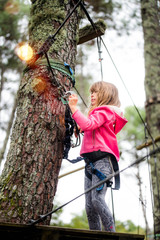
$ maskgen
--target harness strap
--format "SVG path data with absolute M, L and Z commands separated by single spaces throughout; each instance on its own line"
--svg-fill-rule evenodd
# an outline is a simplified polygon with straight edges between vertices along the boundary
M 52 58 L 48 57 L 49 62 L 52 69 L 55 69 L 67 75 L 67 76 L 71 78 L 72 85 L 74 88 L 75 83 L 75 79 L 73 70 L 72 69 L 68 63 L 64 62 L 64 63 L 59 61 L 55 59 L 53 60 Z M 49 65 L 47 63 L 47 59 L 45 58 L 40 58 L 42 59 L 38 59 L 37 61 L 34 65 L 30 66 L 29 65 L 24 69 L 24 73 L 28 71 L 32 68 L 35 68 L 39 66 L 45 66 Z
M 83 160 L 85 159 L 82 157 L 76 157 L 78 158 L 74 159 L 71 160 L 67 158 L 65 158 L 66 160 L 73 164 Z
M 106 178 L 107 176 L 100 172 L 98 169 L 92 168 L 91 164 L 94 164 L 92 163 L 98 160 L 97 158 L 95 161 L 89 162 L 87 165 L 86 163 L 85 169 L 85 173 L 86 177 L 88 177 L 91 181 L 92 179 L 92 174 L 90 174 L 87 170 L 87 166 L 90 164 L 90 165 L 93 170 L 92 170 L 93 172 L 91 173 L 95 173 L 100 180 L 102 180 Z M 119 168 L 118 163 L 114 156 L 112 154 L 111 157 L 111 164 L 113 167 L 114 172 L 119 172 Z M 120 174 L 116 174 L 114 178 L 115 178 L 115 187 L 111 189 L 115 190 L 119 190 L 120 186 Z M 69 156 L 63 158 L 67 159 L 66 160 L 73 164 L 86 159 L 90 160 L 85 156 L 86 157 L 78 157 L 75 159 L 71 160 L 67 158 Z M 111 187 L 113 183 L 112 181 L 108 181 L 107 183 L 107 187 Z
M 92 171 L 92 173 L 96 175 L 100 180 L 105 180 L 103 179 L 107 178 L 107 176 L 97 169 L 95 168 L 92 162 L 88 163 L 90 164 Z M 87 170 L 87 166 L 89 165 L 86 165 L 85 169 L 85 173 L 87 177 L 91 180 L 92 180 L 92 176 Z M 107 186 L 107 187 L 111 187 L 113 183 L 112 181 L 108 181 L 106 182 Z M 104 185 L 103 183 L 101 186 L 96 188 L 97 191 L 101 191 L 103 189 Z
M 119 172 L 119 167 L 118 163 L 116 159 L 112 154 L 111 157 L 111 161 L 113 168 L 114 172 Z M 120 174 L 116 174 L 118 175 L 115 175 L 115 187 L 111 189 L 115 190 L 119 190 L 120 188 Z

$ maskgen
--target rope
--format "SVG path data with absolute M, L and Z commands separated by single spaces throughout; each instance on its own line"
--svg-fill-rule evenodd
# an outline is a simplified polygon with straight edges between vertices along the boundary
M 86 108 L 88 108 L 88 107 L 83 98 L 75 86 L 74 87 L 74 88 L 79 96 L 80 96 L 81 99 Z
M 40 66 L 46 66 L 48 65 L 50 69 L 51 71 L 51 69 L 55 69 L 63 73 L 69 77 L 70 78 L 71 78 L 72 85 L 74 88 L 75 82 L 75 80 L 74 73 L 70 66 L 65 61 L 64 63 L 54 59 L 54 60 L 49 57 L 48 56 L 46 52 L 45 54 L 45 58 L 38 59 L 35 64 L 31 65 L 33 66 L 28 66 L 24 69 L 24 73 L 28 71 L 32 68 L 38 68 Z M 56 85 L 60 86 L 60 85 L 57 81 Z M 52 75 L 54 76 L 53 72 Z M 54 81 L 53 83 L 55 84 Z
M 58 179 L 62 178 L 66 176 L 79 171 L 84 169 L 86 167 L 82 166 L 84 167 L 81 167 L 77 169 L 70 171 L 59 176 Z
M 112 207 L 112 212 L 113 216 L 114 224 L 116 224 L 115 217 L 114 204 L 113 193 L 113 189 L 111 187 L 111 193 Z
M 103 58 L 101 56 L 102 51 L 101 50 L 101 38 L 97 37 L 97 43 L 99 58 L 100 67 L 101 73 L 101 81 L 103 81 L 103 75 L 102 62 Z
M 136 164 L 138 164 L 145 160 L 146 157 L 149 156 L 153 155 L 154 154 L 159 151 L 160 151 L 160 148 L 157 149 L 151 152 L 147 155 L 136 160 L 132 163 L 123 169 L 114 173 L 110 175 L 106 178 L 90 188 L 89 188 L 85 191 L 79 195 L 69 201 L 57 208 L 43 215 L 39 215 L 41 216 L 36 220 L 30 219 L 28 223 L 30 225 L 34 225 L 43 221 L 49 216 L 61 209 L 70 203 L 74 201 L 84 195 L 101 185 L 107 182 L 114 177 L 130 168 Z
M 75 80 L 74 73 L 70 66 L 65 61 L 64 63 L 54 59 L 53 61 L 53 59 L 48 57 L 48 59 L 50 63 L 50 67 L 53 69 L 55 69 L 65 74 L 71 78 L 72 80 L 72 84 L 74 87 L 75 83 Z M 42 58 L 38 60 L 36 64 L 37 67 L 37 65 L 39 66 L 43 66 L 41 65 L 46 66 L 47 64 L 47 62 L 45 58 Z

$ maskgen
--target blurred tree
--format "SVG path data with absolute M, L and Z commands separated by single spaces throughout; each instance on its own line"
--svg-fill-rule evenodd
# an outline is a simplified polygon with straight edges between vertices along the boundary
M 20 1 L 16 0 L 8 1 L 10 0 L 2 0 L 0 7 L 0 74 L 1 78 L 0 91 L 0 128 L 1 126 L 0 133 L 1 135 L 5 135 L 5 139 L 3 136 L 1 140 L 4 140 L 0 151 L 0 164 L 4 157 L 4 154 L 8 140 L 16 108 L 16 97 L 17 87 L 20 80 L 20 76 L 23 68 L 22 64 L 15 54 L 15 48 L 18 42 L 22 41 L 26 39 L 26 29 L 22 26 L 20 22 L 24 21 L 25 17 L 27 17 L 29 13 L 29 7 Z M 13 79 L 13 75 L 15 76 Z
M 144 126 L 138 114 L 133 106 L 129 106 L 125 108 L 125 114 L 124 112 L 126 119 L 127 117 L 128 122 L 123 129 L 123 130 L 121 134 L 125 140 L 129 141 L 133 148 L 133 151 L 136 151 L 136 146 L 139 145 L 144 142 L 145 136 Z M 139 106 L 138 110 L 143 119 L 145 119 L 145 112 L 144 108 L 140 108 Z
M 156 138 L 160 133 L 160 106 L 159 108 L 160 102 L 160 2 L 157 0 L 153 1 L 153 0 L 144 1 L 146 0 L 141 0 L 141 8 L 142 22 L 144 37 L 144 46 L 145 68 L 145 80 L 146 102 L 146 115 L 147 123 L 153 138 Z M 151 170 L 152 180 L 152 184 L 154 199 L 154 222 L 155 234 L 160 234 L 160 174 L 160 153 L 150 159 Z M 157 146 L 153 146 L 151 149 L 155 148 Z

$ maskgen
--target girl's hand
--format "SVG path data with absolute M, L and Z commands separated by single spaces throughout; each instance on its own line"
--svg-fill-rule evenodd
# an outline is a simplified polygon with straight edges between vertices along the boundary
M 68 101 L 69 99 L 69 106 L 73 114 L 77 109 L 77 106 L 78 98 L 76 94 L 72 94 L 71 96 L 70 94 Z

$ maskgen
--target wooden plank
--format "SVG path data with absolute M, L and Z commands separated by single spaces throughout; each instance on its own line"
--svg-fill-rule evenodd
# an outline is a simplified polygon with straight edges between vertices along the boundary
M 94 29 L 92 25 L 87 25 L 79 30 L 79 40 L 77 44 L 79 45 L 94 39 L 95 38 L 101 36 L 105 34 L 106 26 L 105 22 L 102 20 L 98 20 L 95 24 L 96 31 L 95 29 Z
M 146 147 L 150 147 L 148 146 L 153 145 L 153 141 L 151 140 L 147 141 L 147 142 L 140 145 L 135 148 L 138 150 L 140 150 Z M 160 140 L 160 135 L 158 136 L 154 139 L 154 143 L 159 142 Z
M 104 240 L 144 240 L 144 235 L 129 234 L 123 233 L 113 233 L 101 231 L 82 230 L 76 229 L 62 228 L 58 227 L 44 226 L 31 226 L 27 225 L 17 224 L 0 223 L 0 233 L 1 239 L 10 240 L 99 240 L 97 239 Z

